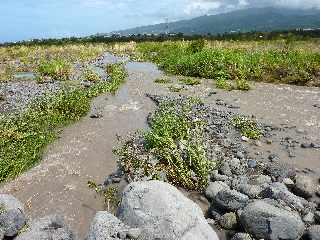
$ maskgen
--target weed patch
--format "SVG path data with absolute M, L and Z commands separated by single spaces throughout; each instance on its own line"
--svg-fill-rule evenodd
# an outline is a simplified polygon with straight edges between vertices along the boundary
M 183 187 L 187 189 L 203 190 L 208 184 L 208 175 L 215 166 L 215 162 L 207 160 L 203 142 L 203 132 L 205 123 L 199 120 L 193 120 L 189 118 L 188 114 L 193 106 L 199 102 L 192 99 L 179 106 L 174 103 L 169 101 L 160 104 L 158 109 L 150 121 L 150 131 L 142 133 L 139 138 L 144 143 L 137 148 L 133 147 L 135 140 L 125 142 L 121 148 L 115 150 L 116 155 L 118 155 L 120 166 L 134 179 L 136 175 L 146 176 L 152 179 L 168 180 L 172 184 Z M 150 156 L 147 160 L 141 156 Z
M 247 118 L 245 117 L 237 116 L 232 119 L 232 124 L 240 131 L 242 135 L 251 139 L 258 139 L 262 136 L 262 132 L 255 121 Z
M 64 60 L 60 59 L 55 59 L 53 60 L 47 61 L 43 61 L 38 67 L 37 71 L 39 74 L 39 79 L 48 78 L 56 80 L 68 80 L 70 76 L 71 72 L 71 64 Z

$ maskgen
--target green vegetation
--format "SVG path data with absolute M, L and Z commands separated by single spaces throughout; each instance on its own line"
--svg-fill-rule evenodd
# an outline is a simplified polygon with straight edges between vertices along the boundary
M 92 82 L 98 82 L 102 79 L 100 77 L 96 72 L 89 68 L 88 68 L 84 69 L 84 70 L 82 74 L 82 79 L 85 80 Z
M 152 118 L 150 125 L 151 130 L 144 133 L 142 137 L 145 143 L 143 147 L 147 154 L 152 155 L 160 161 L 156 164 L 152 165 L 140 158 L 136 151 L 128 141 L 122 147 L 114 152 L 120 157 L 119 163 L 128 174 L 141 172 L 145 175 L 155 179 L 160 179 L 163 174 L 167 177 L 168 181 L 174 185 L 181 186 L 187 189 L 203 190 L 208 185 L 208 175 L 215 166 L 214 162 L 207 160 L 205 150 L 203 144 L 203 131 L 205 123 L 199 120 L 196 121 L 189 119 L 188 114 L 192 106 L 198 103 L 198 99 L 191 99 L 186 103 L 184 103 L 180 110 L 174 103 L 169 101 L 160 104 L 158 109 Z
M 187 85 L 192 86 L 201 84 L 201 80 L 200 79 L 192 78 L 182 78 L 184 79 L 180 79 L 179 81 Z
M 282 44 L 281 42 L 267 43 L 262 42 L 258 44 L 254 42 L 240 43 L 234 42 L 207 42 L 204 47 L 194 47 L 195 42 L 167 42 L 159 43 L 151 42 L 139 43 L 136 48 L 142 58 L 153 61 L 167 72 L 173 74 L 194 77 L 213 79 L 216 81 L 217 87 L 230 90 L 233 89 L 246 90 L 250 90 L 249 81 L 259 81 L 266 82 L 283 83 L 299 85 L 320 86 L 320 52 L 309 51 L 308 49 L 300 49 L 299 45 L 288 48 L 286 44 Z
M 238 116 L 237 116 L 233 118 L 232 122 L 235 127 L 240 131 L 242 135 L 248 138 L 253 139 L 255 140 L 260 138 L 262 136 L 262 132 L 261 130 L 258 126 L 256 122 L 256 121 L 248 119 L 249 118 Z
M 167 78 L 157 78 L 159 79 L 155 79 L 154 82 L 160 84 L 165 84 L 172 83 L 172 80 L 171 80 Z
M 71 72 L 71 64 L 64 60 L 60 59 L 52 59 L 54 60 L 46 61 L 42 62 L 38 67 L 37 72 L 39 73 L 39 77 L 42 79 L 47 78 L 55 80 L 68 80 L 70 76 Z
M 88 181 L 88 187 L 92 189 L 98 194 L 103 196 L 106 207 L 108 212 L 115 211 L 116 211 L 119 205 L 120 201 L 119 197 L 120 193 L 119 189 L 117 187 L 113 186 L 109 186 L 105 189 L 103 189 L 94 182 L 92 181 Z
M 183 86 L 179 85 L 178 85 L 174 84 L 176 85 L 171 85 L 168 87 L 169 91 L 173 92 L 177 92 L 175 93 L 182 91 L 183 90 Z
M 100 82 L 88 88 L 65 89 L 56 94 L 46 96 L 33 103 L 30 107 L 20 114 L 0 119 L 0 182 L 16 176 L 27 170 L 39 162 L 41 158 L 42 152 L 45 146 L 55 140 L 57 136 L 55 129 L 78 120 L 87 113 L 90 107 L 90 99 L 104 92 L 115 92 L 124 80 L 126 75 L 123 66 L 116 64 L 107 67 L 111 78 L 111 82 Z

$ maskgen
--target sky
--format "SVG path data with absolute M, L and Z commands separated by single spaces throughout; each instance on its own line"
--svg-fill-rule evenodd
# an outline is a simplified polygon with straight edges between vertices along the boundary
M 320 0 L 0 0 L 0 42 L 4 42 L 24 40 L 35 38 L 56 38 L 70 36 L 84 36 L 99 33 L 104 33 L 138 26 L 154 24 L 164 22 L 167 17 L 171 21 L 191 18 L 207 14 L 215 14 L 244 8 L 272 6 L 286 8 L 320 8 Z

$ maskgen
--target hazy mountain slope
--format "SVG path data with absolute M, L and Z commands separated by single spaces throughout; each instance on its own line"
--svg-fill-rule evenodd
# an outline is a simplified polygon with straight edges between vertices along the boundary
M 235 31 L 247 32 L 255 30 L 258 31 L 266 31 L 281 30 L 299 28 L 316 28 L 320 27 L 320 10 L 295 10 L 268 8 L 251 8 L 217 15 L 203 16 L 188 20 L 173 22 L 169 24 L 169 31 L 174 33 L 181 32 L 185 34 L 205 34 L 209 33 L 214 34 Z M 149 25 L 121 31 L 118 32 L 126 35 L 130 34 L 159 33 L 164 33 L 166 30 L 166 24 Z

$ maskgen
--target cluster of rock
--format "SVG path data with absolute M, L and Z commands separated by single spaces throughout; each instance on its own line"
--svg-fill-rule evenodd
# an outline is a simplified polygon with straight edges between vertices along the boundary
M 64 223 L 63 218 L 55 215 L 49 216 L 31 221 L 28 221 L 25 215 L 23 206 L 17 199 L 10 195 L 4 194 L 0 194 L 0 240 L 4 239 L 27 240 L 41 240 L 52 239 L 71 240 L 75 238 L 73 234 Z
M 97 213 L 91 225 L 86 240 L 108 240 L 133 239 L 152 240 L 156 239 L 163 240 L 174 240 L 178 239 L 185 240 L 218 240 L 217 235 L 207 222 L 200 207 L 186 197 L 177 189 L 170 184 L 158 181 L 150 181 L 146 182 L 136 182 L 127 186 L 123 193 L 122 200 L 118 210 L 117 217 L 107 212 L 102 211 Z M 0 195 L 2 210 L 0 216 L 0 239 L 35 240 L 71 240 L 76 239 L 72 233 L 64 224 L 62 219 L 56 216 L 51 216 L 32 221 L 28 224 L 23 212 L 23 207 L 20 202 L 10 195 Z
M 233 239 L 299 239 L 303 236 L 309 239 L 320 239 L 320 199 L 319 180 L 289 167 L 281 162 L 278 156 L 270 153 L 269 162 L 263 162 L 250 158 L 243 139 L 232 125 L 231 120 L 234 114 L 230 112 L 218 109 L 213 106 L 202 104 L 196 104 L 191 110 L 189 117 L 193 119 L 201 119 L 206 121 L 204 136 L 204 142 L 208 159 L 219 160 L 219 168 L 210 174 L 210 182 L 205 194 L 210 203 L 210 208 L 208 212 L 209 222 L 226 230 Z M 136 154 L 141 154 L 140 159 L 146 159 L 150 164 L 157 159 L 152 156 L 147 156 L 146 152 L 142 151 L 144 142 L 137 138 L 130 146 Z M 173 98 L 165 96 L 149 96 L 158 104 L 167 101 L 173 101 L 178 107 L 184 104 L 185 98 Z M 125 176 L 128 181 L 136 181 L 147 180 L 142 171 L 133 174 Z M 260 125 L 264 138 L 268 139 L 272 134 L 273 126 Z M 122 175 L 116 174 L 107 179 L 106 184 L 112 183 L 113 176 L 117 179 Z M 165 176 L 161 179 L 166 181 Z

